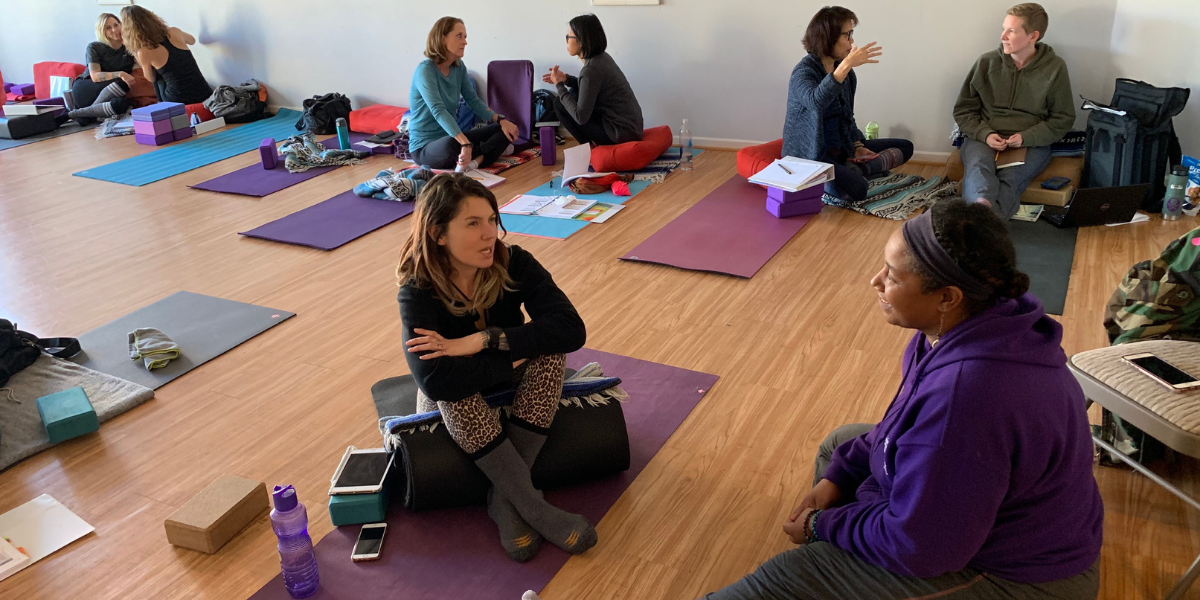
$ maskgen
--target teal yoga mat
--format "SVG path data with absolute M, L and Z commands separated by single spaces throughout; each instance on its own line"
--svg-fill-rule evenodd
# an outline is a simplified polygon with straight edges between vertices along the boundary
M 560 219 L 527 215 L 502 214 L 501 220 L 505 228 L 510 233 L 555 239 L 564 239 L 588 226 L 588 222 L 569 219 Z M 587 194 L 586 199 L 593 199 L 600 203 L 621 204 L 641 192 L 653 182 L 647 181 L 634 181 L 629 183 L 630 196 L 617 196 L 610 191 L 599 194 Z M 562 188 L 560 176 L 551 181 L 525 193 L 529 195 L 548 196 L 571 194 L 570 190 Z
M 1061 229 L 1046 221 L 1026 222 L 1011 220 L 1009 224 L 1011 238 L 1015 248 L 1018 268 L 1030 277 L 1030 292 L 1040 300 L 1048 314 L 1062 315 L 1068 291 L 1078 230 L 1074 228 Z
M 105 165 L 74 173 L 78 176 L 134 186 L 142 186 L 247 152 L 257 149 L 264 138 L 271 137 L 279 140 L 296 134 L 295 124 L 301 114 L 297 110 L 281 109 L 273 117 L 211 134 L 170 144 L 158 150 Z

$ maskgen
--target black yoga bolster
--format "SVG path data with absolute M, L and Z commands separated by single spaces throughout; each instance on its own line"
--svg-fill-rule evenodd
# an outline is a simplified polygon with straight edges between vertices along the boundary
M 630 465 L 629 440 L 623 412 L 619 401 L 612 400 L 594 407 L 584 400 L 581 406 L 560 406 L 544 447 L 532 469 L 533 484 L 540 489 L 552 489 L 608 476 L 627 470 Z M 406 507 L 414 511 L 484 504 L 490 483 L 469 457 L 453 440 L 444 424 L 440 424 L 431 432 L 417 429 L 399 434 L 401 445 L 393 468 L 401 467 L 404 474 L 396 473 L 406 489 L 392 489 L 393 498 L 403 497 Z M 371 389 L 382 417 L 384 412 L 407 409 L 411 413 L 415 408 L 416 387 L 409 376 L 381 381 Z

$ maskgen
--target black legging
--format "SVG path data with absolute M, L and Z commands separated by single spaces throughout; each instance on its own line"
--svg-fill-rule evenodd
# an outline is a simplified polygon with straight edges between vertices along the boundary
M 86 76 L 75 80 L 72 86 L 72 98 L 75 108 L 84 108 L 92 106 L 103 89 L 115 83 L 127 93 L 130 88 L 126 82 L 119 78 L 107 81 L 95 82 Z M 122 97 L 111 100 L 115 114 L 120 114 L 129 110 L 130 106 L 126 98 Z
M 594 111 L 592 119 L 585 123 L 579 123 L 572 118 L 556 94 L 553 99 L 556 116 L 564 128 L 581 144 L 593 143 L 597 145 L 610 145 L 615 144 L 605 130 L 600 120 Z
M 851 202 L 862 202 L 866 198 L 868 191 L 868 181 L 859 168 L 849 165 L 845 159 L 836 157 L 827 154 L 822 158 L 822 162 L 826 162 L 834 165 L 835 176 L 833 181 L 825 184 L 825 193 L 832 195 Z M 876 153 L 892 148 L 901 149 L 905 163 L 912 157 L 914 149 L 913 144 L 907 140 L 896 138 L 864 140 L 863 145 L 869 150 Z
M 472 144 L 472 158 L 481 157 L 479 167 L 488 167 L 500 156 L 510 143 L 499 123 L 482 127 L 463 132 Z M 412 153 L 413 159 L 418 165 L 436 169 L 450 169 L 456 166 L 462 146 L 453 136 L 448 136 L 426 144 Z

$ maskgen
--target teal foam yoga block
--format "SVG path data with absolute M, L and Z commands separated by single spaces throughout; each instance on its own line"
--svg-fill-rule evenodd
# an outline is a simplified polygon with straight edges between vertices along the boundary
M 79 386 L 64 391 L 42 397 L 37 399 L 37 406 L 51 443 L 58 443 L 93 432 L 98 430 L 99 425 L 96 413 L 84 390 Z
M 387 493 L 386 488 L 382 491 L 374 494 L 342 494 L 330 496 L 328 506 L 332 524 L 338 526 L 381 522 L 385 521 L 387 506 Z

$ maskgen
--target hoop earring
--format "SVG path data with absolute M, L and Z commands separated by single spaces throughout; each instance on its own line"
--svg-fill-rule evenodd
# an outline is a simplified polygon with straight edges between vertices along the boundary
M 944 320 L 945 314 L 944 312 L 940 314 L 939 323 L 939 327 L 938 332 L 936 338 L 930 342 L 931 347 L 935 346 L 940 340 L 943 334 L 944 328 Z

